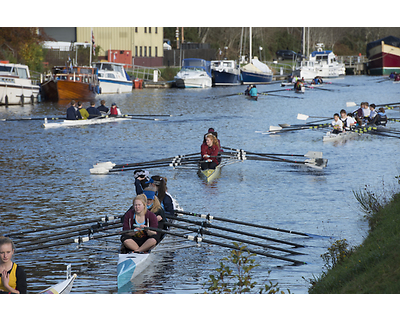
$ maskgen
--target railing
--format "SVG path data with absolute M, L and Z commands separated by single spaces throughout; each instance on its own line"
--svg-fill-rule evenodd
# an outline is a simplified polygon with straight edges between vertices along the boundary
M 161 76 L 161 72 L 158 68 L 152 67 L 141 66 L 137 65 L 133 65 L 132 67 L 127 70 L 131 71 L 134 79 L 137 78 L 145 80 L 159 81 L 158 80 Z M 158 79 L 153 79 L 155 78 L 155 73 L 157 78 Z

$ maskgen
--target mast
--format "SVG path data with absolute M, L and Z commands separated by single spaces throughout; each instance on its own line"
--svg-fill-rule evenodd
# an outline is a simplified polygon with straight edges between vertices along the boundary
M 249 51 L 249 63 L 251 63 L 252 57 L 252 27 L 250 27 L 249 30 L 249 42 L 250 46 Z

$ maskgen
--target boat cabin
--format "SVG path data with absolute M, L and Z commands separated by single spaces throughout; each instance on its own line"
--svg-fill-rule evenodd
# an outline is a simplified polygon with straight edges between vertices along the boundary
M 1 63 L 0 64 L 0 76 L 17 77 L 15 78 L 25 79 L 29 79 L 30 75 L 28 66 L 24 65 L 17 64 Z
M 98 75 L 100 78 L 113 79 L 130 80 L 130 79 L 126 72 L 124 68 L 124 64 L 115 63 L 109 62 L 98 62 L 93 64 L 94 67 L 98 69 Z
M 85 67 L 79 67 L 81 66 L 75 67 L 56 66 L 52 68 L 52 73 L 55 80 L 61 80 L 79 82 L 88 83 L 92 83 L 97 82 L 97 68 Z
M 207 61 L 203 59 L 192 58 L 182 59 L 182 70 L 186 68 L 186 69 L 190 69 L 194 70 L 205 71 L 211 78 L 211 66 L 210 61 Z

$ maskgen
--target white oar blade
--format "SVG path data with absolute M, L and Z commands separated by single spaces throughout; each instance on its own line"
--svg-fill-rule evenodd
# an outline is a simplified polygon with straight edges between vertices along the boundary
M 305 162 L 307 166 L 315 169 L 319 169 L 321 170 L 327 166 L 328 159 L 318 158 L 314 158 L 316 159 L 309 159 L 305 160 Z
M 297 119 L 302 120 L 306 120 L 310 117 L 308 115 L 300 114 L 300 112 L 297 116 Z
M 354 102 L 346 102 L 346 107 L 353 107 L 358 105 Z
M 115 163 L 113 163 L 109 161 L 107 162 L 102 162 L 98 163 L 92 167 L 98 167 L 111 168 L 115 166 Z
M 322 158 L 323 153 L 321 152 L 310 151 L 308 152 L 304 155 L 305 157 L 313 159 L 318 158 Z
M 90 171 L 91 174 L 99 174 L 99 175 L 103 174 L 107 174 L 109 173 L 109 169 L 102 167 L 94 167 L 96 168 L 91 168 Z
M 287 128 L 291 127 L 291 125 L 286 123 L 282 124 L 279 124 L 279 126 L 283 128 Z
M 278 126 L 272 126 L 272 124 L 269 128 L 269 131 L 278 131 L 282 130 L 282 128 Z

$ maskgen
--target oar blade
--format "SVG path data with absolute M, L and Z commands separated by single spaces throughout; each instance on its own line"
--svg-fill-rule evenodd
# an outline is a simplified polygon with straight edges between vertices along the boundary
M 309 117 L 310 116 L 298 113 L 297 118 L 297 119 L 302 120 L 307 120 Z
M 327 166 L 327 164 L 328 160 L 323 158 L 317 158 L 313 159 L 309 159 L 305 160 L 305 165 L 312 168 L 321 170 Z
M 304 156 L 307 158 L 315 159 L 316 158 L 322 158 L 323 153 L 322 152 L 308 151 Z
M 108 169 L 104 167 L 95 167 L 90 169 L 90 173 L 93 174 L 104 175 L 109 173 L 109 169 Z
M 274 132 L 275 131 L 279 131 L 283 129 L 279 126 L 273 126 L 272 124 L 269 128 L 269 131 Z
M 346 107 L 354 107 L 358 105 L 354 102 L 346 102 Z

